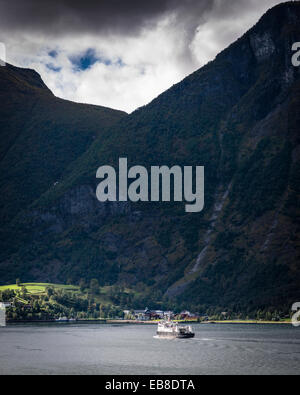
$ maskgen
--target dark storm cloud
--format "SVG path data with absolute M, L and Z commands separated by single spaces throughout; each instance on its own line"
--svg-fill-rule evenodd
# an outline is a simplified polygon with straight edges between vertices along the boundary
M 129 112 L 146 103 L 190 73 L 214 58 L 216 54 L 238 38 L 260 18 L 266 10 L 283 0 L 103 0 L 0 0 L 0 44 L 5 42 L 7 62 L 22 67 L 29 67 L 38 71 L 46 83 L 56 95 L 74 101 L 103 105 L 107 107 L 118 108 Z
M 204 12 L 213 8 L 215 0 L 106 0 L 80 0 L 0 0 L 0 29 L 8 31 L 42 32 L 51 34 L 82 33 L 96 33 L 100 32 L 121 33 L 127 34 L 134 33 L 164 16 L 171 13 L 176 13 L 179 23 L 187 19 L 201 18 Z M 227 4 L 233 0 L 226 0 Z

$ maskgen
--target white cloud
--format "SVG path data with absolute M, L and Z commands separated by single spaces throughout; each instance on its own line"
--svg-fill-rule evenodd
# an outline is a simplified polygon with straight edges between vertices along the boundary
M 187 26 L 183 23 L 179 23 L 178 16 L 170 15 L 159 21 L 148 30 L 142 30 L 137 37 L 104 34 L 94 35 L 66 35 L 59 39 L 52 37 L 30 33 L 24 34 L 4 34 L 7 51 L 7 61 L 22 67 L 31 67 L 38 71 L 47 85 L 57 96 L 74 101 L 95 104 L 120 109 L 129 112 L 145 104 L 190 73 L 214 58 L 216 54 L 240 36 L 257 21 L 262 14 L 270 7 L 280 2 L 275 0 L 252 0 L 240 6 L 236 5 L 234 9 L 226 9 L 226 1 L 217 0 L 215 7 L 203 16 L 197 30 L 187 33 Z M 74 66 L 70 60 L 72 56 L 85 52 L 89 48 L 93 48 L 99 57 L 110 60 L 110 63 L 95 63 L 88 69 L 81 71 L 75 71 Z M 50 50 L 57 50 L 57 56 L 54 58 L 49 55 Z M 55 71 L 46 66 L 50 64 L 60 71 Z

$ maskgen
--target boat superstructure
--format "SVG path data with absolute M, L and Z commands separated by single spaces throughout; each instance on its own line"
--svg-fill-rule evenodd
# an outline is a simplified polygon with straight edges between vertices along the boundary
M 191 326 L 185 326 L 179 325 L 179 324 L 169 320 L 170 321 L 162 321 L 158 323 L 157 331 L 157 335 L 158 337 L 167 338 L 191 338 L 195 335 L 193 331 Z

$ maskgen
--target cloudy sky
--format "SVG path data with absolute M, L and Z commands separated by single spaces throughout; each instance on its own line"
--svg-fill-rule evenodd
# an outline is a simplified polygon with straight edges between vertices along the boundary
M 223 49 L 249 29 L 268 9 L 283 1 L 271 0 L 78 0 L 0 0 L 0 42 L 5 43 L 8 62 L 18 66 L 33 68 L 39 72 L 45 82 L 55 95 L 74 101 L 101 105 L 131 112 L 138 107 L 146 104 L 163 91 L 212 59 Z

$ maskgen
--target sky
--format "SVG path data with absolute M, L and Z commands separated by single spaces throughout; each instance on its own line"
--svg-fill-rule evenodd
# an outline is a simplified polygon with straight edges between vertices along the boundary
M 33 68 L 40 73 L 44 81 L 56 96 L 73 101 L 104 106 L 131 112 L 137 108 L 146 104 L 170 87 L 211 60 L 221 51 L 252 27 L 267 10 L 283 1 L 271 0 L 99 0 L 0 0 L 0 43 L 6 44 L 6 61 L 17 66 Z

